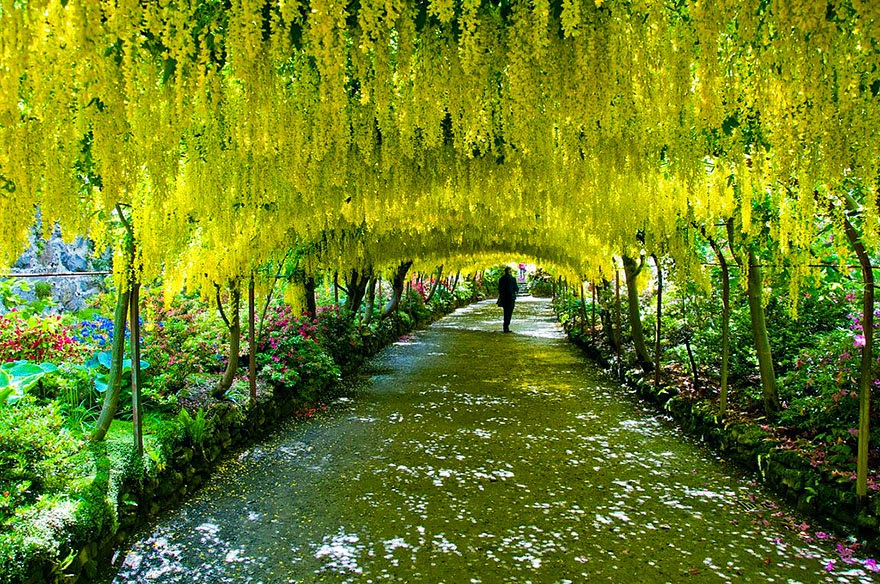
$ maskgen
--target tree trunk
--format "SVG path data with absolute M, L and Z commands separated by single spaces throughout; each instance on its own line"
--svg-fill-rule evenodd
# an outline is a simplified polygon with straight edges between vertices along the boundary
M 652 257 L 656 267 L 658 284 L 657 297 L 656 319 L 655 338 L 655 377 L 654 382 L 655 386 L 655 390 L 659 390 L 661 369 L 660 365 L 661 357 L 661 341 L 662 319 L 662 303 L 663 283 L 662 268 L 656 255 L 652 253 Z
M 620 272 L 618 268 L 615 268 L 615 321 L 614 333 L 616 356 L 617 376 L 621 375 L 623 370 L 621 361 L 622 345 L 622 327 L 621 308 L 620 285 Z
M 597 294 L 596 287 L 595 283 L 591 283 L 592 296 L 591 313 L 591 320 L 592 336 L 597 332 L 596 321 L 596 314 Z
M 873 379 L 872 368 L 873 362 L 874 278 L 870 259 L 858 234 L 849 220 L 845 216 L 844 220 L 846 234 L 859 260 L 863 278 L 863 311 L 861 320 L 864 339 L 862 350 L 859 389 L 859 419 L 857 457 L 857 472 L 856 485 L 857 495 L 861 500 L 867 496 L 867 484 L 870 420 L 870 408 L 871 386 Z
M 748 264 L 749 268 L 747 292 L 751 318 L 753 337 L 756 349 L 761 379 L 765 413 L 772 418 L 781 411 L 777 391 L 775 374 L 762 301 L 763 288 L 762 271 L 753 250 L 749 249 L 748 254 Z
M 730 346 L 729 337 L 730 305 L 730 286 L 729 267 L 722 251 L 713 238 L 706 236 L 715 253 L 720 265 L 722 282 L 722 354 L 719 405 L 719 414 L 723 419 L 726 414 L 728 394 L 729 359 Z
M 435 294 L 440 281 L 443 269 L 442 265 L 438 267 L 436 276 L 429 292 L 425 300 L 425 304 L 428 304 L 433 298 Z
M 315 292 L 316 286 L 314 277 L 307 277 L 304 283 L 306 310 L 313 318 L 317 313 L 317 309 Z
M 248 341 L 249 349 L 248 370 L 249 392 L 252 400 L 256 400 L 256 345 L 255 322 L 255 285 L 254 276 L 252 272 L 249 282 L 248 291 Z
M 345 309 L 353 315 L 358 313 L 363 302 L 363 298 L 365 294 L 367 285 L 371 278 L 372 270 L 367 269 L 359 273 L 357 269 L 352 269 L 350 277 L 346 280 L 346 287 L 347 296 L 345 305 Z
M 585 284 L 586 283 L 582 282 L 580 288 L 580 317 L 580 333 L 583 338 L 585 331 L 587 317 L 586 316 L 586 297 Z
M 383 319 L 392 316 L 397 309 L 403 293 L 407 273 L 413 262 L 411 260 L 403 262 L 398 266 L 392 282 L 392 289 L 391 296 L 381 316 Z
M 103 440 L 111 424 L 117 410 L 121 386 L 122 362 L 124 357 L 125 339 L 125 333 L 128 310 L 130 302 L 130 290 L 118 293 L 114 316 L 114 332 L 111 355 L 111 366 L 108 377 L 108 387 L 105 393 L 102 409 L 90 439 L 93 442 L 98 442 Z
M 212 393 L 215 398 L 222 399 L 232 384 L 238 368 L 241 336 L 240 311 L 241 294 L 236 283 L 230 290 L 232 307 L 231 319 L 226 316 L 223 310 L 219 286 L 217 288 L 217 297 L 218 308 L 229 331 L 230 340 L 227 366 L 225 372 Z
M 375 304 L 377 279 L 374 277 L 369 280 L 365 294 L 366 303 L 365 308 L 365 312 L 363 320 L 363 324 L 367 325 L 372 321 Z
M 687 294 L 686 290 L 683 289 L 681 306 L 682 308 L 683 335 L 682 339 L 686 349 L 690 366 L 692 371 L 693 383 L 694 389 L 696 390 L 700 388 L 699 372 L 697 364 L 695 360 L 690 342 L 691 334 L 687 319 L 687 311 L 686 304 Z
M 628 310 L 632 337 L 636 353 L 636 362 L 646 374 L 654 369 L 653 361 L 648 352 L 645 341 L 643 327 L 640 316 L 640 305 L 637 284 L 637 278 L 644 265 L 644 259 L 637 265 L 633 259 L 627 256 L 622 256 L 627 283 Z
M 133 435 L 136 453 L 138 457 L 143 456 L 143 407 L 141 396 L 140 341 L 139 310 L 139 292 L 140 286 L 138 282 L 132 282 L 129 302 L 130 310 L 130 330 L 131 382 Z

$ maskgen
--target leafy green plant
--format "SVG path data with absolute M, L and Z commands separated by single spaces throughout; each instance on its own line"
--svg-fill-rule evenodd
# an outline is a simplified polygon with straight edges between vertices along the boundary
M 186 408 L 182 408 L 178 415 L 178 419 L 182 426 L 186 437 L 196 446 L 201 446 L 209 434 L 211 422 L 206 416 L 203 408 L 199 408 L 195 416 L 192 416 Z
M 33 397 L 26 396 L 14 407 L 0 407 L 0 519 L 5 518 L 19 506 L 34 502 L 42 494 L 63 484 L 70 466 L 67 458 L 79 450 L 79 444 L 64 428 L 63 419 L 56 404 L 39 405 Z
M 83 366 L 92 371 L 97 371 L 103 368 L 107 370 L 96 374 L 94 378 L 94 385 L 98 392 L 103 393 L 107 391 L 109 378 L 109 371 L 112 365 L 112 351 L 108 350 L 94 354 Z M 130 357 L 122 360 L 122 374 L 121 381 L 122 387 L 130 390 L 131 384 L 131 380 L 132 362 Z M 140 360 L 140 369 L 145 370 L 150 367 L 150 363 L 144 360 Z
M 46 374 L 57 370 L 57 366 L 51 363 L 33 363 L 26 360 L 8 362 L 0 365 L 0 405 L 8 405 L 16 403 L 24 397 L 26 393 L 36 385 Z
M 337 309 L 320 311 L 317 320 L 293 318 L 288 308 L 278 306 L 267 320 L 268 331 L 258 347 L 257 360 L 259 375 L 278 390 L 295 391 L 302 399 L 311 399 L 313 390 L 338 380 L 340 376 L 340 366 L 335 359 L 337 355 L 345 363 L 350 363 L 352 353 L 360 354 L 359 348 L 363 341 L 353 323 Z
M 0 316 L 0 362 L 20 360 L 28 360 L 36 362 L 70 360 L 81 360 L 85 353 L 85 348 L 77 342 L 70 327 L 64 324 L 59 316 L 27 316 L 23 313 L 14 311 Z
M 543 297 L 551 297 L 553 293 L 553 276 L 539 268 L 535 273 L 529 276 L 529 293 L 534 296 Z

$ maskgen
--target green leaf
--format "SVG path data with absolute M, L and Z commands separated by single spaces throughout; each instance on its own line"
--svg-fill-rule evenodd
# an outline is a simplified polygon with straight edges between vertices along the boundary
M 108 374 L 100 374 L 94 377 L 94 383 L 95 387 L 98 392 L 103 393 L 107 391 L 108 387 Z
M 96 354 L 97 359 L 99 363 L 108 369 L 112 368 L 111 367 L 112 361 L 112 351 L 108 350 Z
M 39 365 L 26 361 L 19 361 L 12 363 L 12 367 L 4 368 L 10 376 L 17 377 L 28 377 L 36 375 L 42 376 L 45 372 Z
M 132 359 L 124 359 L 122 363 L 123 369 L 123 373 L 131 370 Z M 141 370 L 149 368 L 150 364 L 144 360 L 140 360 L 140 366 Z

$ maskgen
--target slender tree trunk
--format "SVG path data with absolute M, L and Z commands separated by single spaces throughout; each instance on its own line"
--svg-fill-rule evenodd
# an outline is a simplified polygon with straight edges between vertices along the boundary
M 780 412 L 780 406 L 777 391 L 775 374 L 762 300 L 763 288 L 762 271 L 754 252 L 750 249 L 748 253 L 749 270 L 747 292 L 751 318 L 753 337 L 756 348 L 761 378 L 765 413 L 772 418 Z
M 864 339 L 862 350 L 859 389 L 859 426 L 857 452 L 857 476 L 856 485 L 857 495 L 861 500 L 867 496 L 867 482 L 870 429 L 870 408 L 871 386 L 873 379 L 873 343 L 874 309 L 874 276 L 870 259 L 858 234 L 849 220 L 845 216 L 844 220 L 846 234 L 859 260 L 863 279 L 863 311 L 861 320 Z
M 581 315 L 580 324 L 580 333 L 583 337 L 585 330 L 587 317 L 586 314 L 586 297 L 585 284 L 586 283 L 582 282 L 580 288 L 580 317 Z
M 622 329 L 621 306 L 620 283 L 620 272 L 618 268 L 615 268 L 615 321 L 614 334 L 618 374 L 619 377 L 622 373 L 623 369 L 621 360 L 622 344 Z
M 118 407 L 119 396 L 121 388 L 122 363 L 124 356 L 126 323 L 130 301 L 131 290 L 118 291 L 114 317 L 114 333 L 111 354 L 111 366 L 108 377 L 108 387 L 105 393 L 102 409 L 91 437 L 92 442 L 102 441 L 109 429 Z
M 652 257 L 656 267 L 658 284 L 657 297 L 656 319 L 655 338 L 655 377 L 654 382 L 655 386 L 655 390 L 659 390 L 661 369 L 660 363 L 661 359 L 661 342 L 662 320 L 662 305 L 663 279 L 662 268 L 656 255 L 652 253 Z
M 682 322 L 684 323 L 683 338 L 692 373 L 694 389 L 699 389 L 700 385 L 699 372 L 697 364 L 695 360 L 690 342 L 691 334 L 687 319 L 687 311 L 686 304 L 687 292 L 683 290 L 682 299 Z
M 139 283 L 133 282 L 131 286 L 131 294 L 129 302 L 130 308 L 130 330 L 131 381 L 133 426 L 133 435 L 136 453 L 138 457 L 143 456 L 143 407 L 141 395 L 140 340 L 139 311 Z
M 365 294 L 365 312 L 363 320 L 363 324 L 367 325 L 372 321 L 375 304 L 376 294 L 376 287 L 377 279 L 374 277 L 369 280 Z
M 231 387 L 238 369 L 241 337 L 240 306 L 241 294 L 237 282 L 230 290 L 232 312 L 229 318 L 224 313 L 218 285 L 217 290 L 217 303 L 222 317 L 228 328 L 230 341 L 227 367 L 221 379 L 211 394 L 218 399 L 223 399 L 227 390 Z
M 316 316 L 317 312 L 316 298 L 315 294 L 316 286 L 314 277 L 307 277 L 304 283 L 306 307 L 307 311 L 312 317 Z
M 640 316 L 640 306 L 637 283 L 637 278 L 643 267 L 643 259 L 637 267 L 635 260 L 627 256 L 622 257 L 627 283 L 628 309 L 631 331 L 636 354 L 636 362 L 646 374 L 654 368 L 653 361 L 648 352 L 645 341 L 643 327 Z
M 333 280 L 334 304 L 338 306 L 339 302 L 339 292 L 338 275 L 338 271 L 334 271 Z
M 435 294 L 440 281 L 443 269 L 442 265 L 438 267 L 436 276 L 429 292 L 425 300 L 425 304 L 428 304 L 433 298 Z
M 592 334 L 595 335 L 597 331 L 596 322 L 596 313 L 597 295 L 596 286 L 593 282 L 591 285 L 592 294 L 591 315 L 591 322 Z
M 754 344 L 756 349 L 760 372 L 765 413 L 769 417 L 775 417 L 781 409 L 778 397 L 775 374 L 766 323 L 762 299 L 763 291 L 763 283 L 761 267 L 753 250 L 749 247 L 747 255 L 747 267 L 748 271 L 747 290 Z M 728 236 L 728 244 L 738 264 L 743 268 L 745 263 L 734 251 L 734 235 L 733 220 L 729 219 L 726 225 Z
M 719 405 L 719 413 L 723 420 L 726 414 L 728 395 L 729 357 L 730 348 L 729 333 L 730 309 L 730 287 L 729 266 L 720 246 L 710 237 L 706 236 L 718 259 L 721 271 L 722 287 L 722 354 Z
M 399 264 L 392 282 L 392 288 L 391 297 L 382 314 L 382 319 L 387 318 L 394 314 L 398 307 L 403 293 L 407 273 L 413 262 L 411 261 L 406 261 Z
M 254 276 L 252 272 L 249 282 L 248 291 L 248 339 L 249 349 L 248 370 L 249 390 L 251 399 L 256 401 L 256 346 L 255 323 L 255 285 Z

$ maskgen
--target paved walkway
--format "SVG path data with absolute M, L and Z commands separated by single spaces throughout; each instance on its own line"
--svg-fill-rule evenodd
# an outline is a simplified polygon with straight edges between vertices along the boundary
M 822 567 L 836 557 L 833 550 L 808 544 L 780 524 L 785 515 L 747 479 L 730 470 L 593 367 L 564 339 L 546 302 L 525 297 L 518 302 L 510 335 L 501 333 L 501 311 L 490 301 L 468 307 L 384 351 L 374 362 L 371 377 L 312 421 L 292 421 L 267 441 L 237 454 L 215 474 L 210 485 L 132 544 L 114 582 L 428 582 L 433 583 L 568 582 L 870 582 L 870 576 L 858 566 L 838 566 L 831 575 Z

